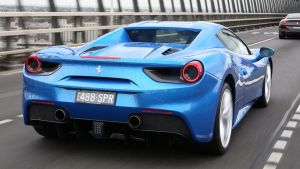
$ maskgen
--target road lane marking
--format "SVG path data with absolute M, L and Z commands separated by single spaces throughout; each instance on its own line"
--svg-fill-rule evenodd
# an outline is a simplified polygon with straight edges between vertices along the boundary
M 293 131 L 291 130 L 284 130 L 281 135 L 282 138 L 291 138 L 291 137 L 293 133 Z
M 294 114 L 292 119 L 295 120 L 300 120 L 300 114 Z
M 17 117 L 20 118 L 23 118 L 23 115 L 21 114 L 19 115 L 15 116 Z
M 2 99 L 8 97 L 16 96 L 21 94 L 23 92 L 21 90 L 17 90 L 15 91 L 8 92 L 2 93 L 0 93 L 0 99 Z
M 0 125 L 14 121 L 10 119 L 4 119 L 6 120 L 1 120 L 0 123 Z
M 0 78 L 2 76 L 6 76 L 16 74 L 22 73 L 23 70 L 17 69 L 19 70 L 9 71 L 0 73 Z
M 266 164 L 263 169 L 276 169 L 277 166 L 276 165 Z
M 296 111 L 296 113 L 300 113 L 300 105 L 299 105 Z
M 276 149 L 280 150 L 284 150 L 287 144 L 287 141 L 283 140 L 278 140 L 275 144 L 273 148 Z
M 263 169 L 276 169 L 278 164 L 284 153 L 284 151 L 288 143 L 289 139 L 291 139 L 293 134 L 293 131 L 296 129 L 298 122 L 293 120 L 300 120 L 300 115 L 299 113 L 300 105 L 298 106 L 296 111 L 289 116 L 290 113 L 295 106 L 296 108 L 296 104 L 300 98 L 300 94 L 299 92 L 296 98 L 293 102 L 291 106 L 284 116 L 280 124 L 279 123 L 280 128 L 278 126 L 275 131 L 283 127 L 283 123 L 287 121 L 287 119 L 288 115 L 290 119 L 286 125 L 286 126 L 282 132 L 280 138 L 279 137 L 273 147 L 273 150 L 270 155 L 265 164 Z M 274 133 L 278 133 L 278 130 L 277 132 Z
M 300 91 L 298 94 L 291 104 L 291 105 L 288 109 L 284 114 L 280 122 L 277 126 L 273 133 L 272 134 L 269 138 L 264 149 L 260 152 L 259 153 L 259 154 L 252 163 L 250 167 L 251 168 L 257 168 L 258 165 L 260 165 L 261 159 L 266 159 L 264 158 L 267 153 L 269 153 L 270 147 L 272 150 L 274 142 L 275 141 L 277 141 L 276 137 L 278 137 L 281 130 L 285 128 L 284 125 L 286 125 L 286 123 L 290 118 L 292 113 L 293 114 L 295 113 L 293 112 L 292 112 L 298 104 L 297 103 L 299 102 L 300 98 Z M 267 164 L 267 162 L 264 163 Z
M 297 124 L 297 122 L 295 121 L 289 121 L 286 127 L 289 128 L 296 128 Z
M 278 164 L 282 156 L 282 153 L 276 152 L 272 152 L 268 159 L 268 162 Z
M 257 35 L 255 34 L 260 34 L 262 32 L 253 32 L 250 34 Z
M 278 36 L 274 37 L 261 41 L 248 45 L 249 47 L 260 44 L 266 42 L 270 41 L 277 38 L 277 37 Z

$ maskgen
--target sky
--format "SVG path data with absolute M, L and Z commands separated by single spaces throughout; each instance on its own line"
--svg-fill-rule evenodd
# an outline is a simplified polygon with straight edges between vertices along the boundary
M 36 6 L 47 7 L 48 5 L 48 0 L 22 0 L 23 5 L 26 6 Z M 76 6 L 76 0 L 55 0 L 55 3 L 57 7 L 68 7 L 75 8 Z M 80 5 L 83 7 L 87 7 L 96 8 L 97 6 L 97 0 L 80 0 Z M 133 7 L 132 0 L 121 0 L 121 4 L 123 8 L 130 9 L 134 8 Z M 0 0 L 0 6 L 3 5 L 15 6 L 17 4 L 17 0 Z M 138 0 L 140 9 L 148 9 L 148 0 Z M 159 0 L 151 0 L 152 8 L 155 9 L 159 9 Z M 165 6 L 168 10 L 171 10 L 171 0 L 164 0 Z M 176 10 L 180 11 L 180 0 L 174 0 L 174 2 Z M 110 8 L 111 0 L 107 0 L 103 0 L 104 6 L 109 9 Z M 185 0 L 186 7 L 187 11 L 191 11 L 190 10 L 189 0 Z M 193 10 L 197 10 L 196 4 L 196 0 L 192 0 L 194 5 L 193 6 Z M 117 0 L 112 0 L 113 1 L 113 5 L 116 10 L 117 7 Z M 204 3 L 204 0 L 200 0 L 203 1 Z

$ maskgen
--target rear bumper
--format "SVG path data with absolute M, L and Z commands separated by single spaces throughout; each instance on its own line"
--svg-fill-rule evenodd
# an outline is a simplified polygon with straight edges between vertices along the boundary
M 282 27 L 284 28 L 283 30 L 281 26 L 280 28 L 279 26 L 279 33 L 282 34 L 288 35 L 289 34 L 300 34 L 300 27 L 298 28 L 297 29 L 289 26 L 290 27 Z
M 141 119 L 141 124 L 135 128 L 131 128 L 133 131 L 142 132 L 167 133 L 170 134 L 178 135 L 191 140 L 191 135 L 184 121 L 180 118 L 176 116 L 172 116 L 164 114 L 157 114 L 137 113 L 139 114 L 133 114 Z M 69 117 L 69 112 L 65 111 L 62 107 L 59 107 L 54 105 L 50 105 L 38 103 L 34 103 L 29 106 L 29 114 L 28 118 L 29 120 L 29 124 L 34 124 L 38 122 L 43 122 L 61 124 L 68 124 L 73 123 L 72 120 L 76 120 Z M 62 120 L 57 119 L 55 115 L 57 110 L 63 110 L 66 114 L 66 118 Z M 127 126 L 127 130 L 130 128 L 127 123 L 115 122 L 103 122 L 115 126 L 121 126 L 119 125 Z M 94 119 L 87 121 L 96 121 Z
M 23 112 L 25 124 L 31 124 L 31 121 L 43 121 L 42 113 L 48 110 L 54 111 L 51 107 L 59 108 L 66 111 L 70 120 L 75 119 L 120 123 L 127 124 L 128 119 L 131 115 L 138 114 L 147 119 L 148 123 L 137 130 L 144 131 L 152 131 L 173 133 L 189 137 L 198 142 L 207 142 L 211 140 L 213 135 L 214 124 L 219 95 L 218 96 L 221 81 L 212 76 L 205 74 L 201 80 L 197 84 L 191 85 L 186 85 L 178 84 L 177 86 L 173 84 L 168 88 L 160 89 L 154 85 L 152 90 L 148 90 L 140 92 L 117 91 L 116 106 L 75 103 L 76 90 L 71 88 L 57 86 L 37 80 L 34 76 L 28 76 L 25 72 L 24 77 L 23 102 Z M 31 113 L 33 105 L 37 105 L 37 101 L 47 108 L 37 112 L 34 119 Z M 45 121 L 56 122 L 52 116 L 52 121 L 48 119 L 44 119 Z M 156 110 L 151 112 L 145 112 L 145 110 Z

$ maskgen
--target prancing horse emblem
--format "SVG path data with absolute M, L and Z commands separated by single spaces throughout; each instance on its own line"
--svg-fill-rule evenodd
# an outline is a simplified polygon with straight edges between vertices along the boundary
M 99 65 L 96 69 L 96 71 L 98 74 L 102 72 L 102 67 Z

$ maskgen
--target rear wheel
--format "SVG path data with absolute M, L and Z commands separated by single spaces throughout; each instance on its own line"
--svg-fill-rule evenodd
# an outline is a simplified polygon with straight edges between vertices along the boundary
M 220 155 L 224 154 L 227 150 L 228 149 L 231 137 L 233 118 L 233 99 L 231 90 L 230 86 L 226 83 L 225 83 L 222 89 L 221 97 L 220 98 L 219 102 L 217 115 L 215 123 L 213 140 L 211 143 L 211 147 L 212 153 L 219 155 Z
M 257 102 L 259 106 L 266 107 L 268 106 L 270 99 L 271 94 L 272 78 L 272 72 L 271 68 L 270 63 L 269 63 L 266 68 L 266 71 L 264 81 L 262 88 L 262 95 Z

